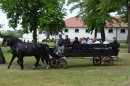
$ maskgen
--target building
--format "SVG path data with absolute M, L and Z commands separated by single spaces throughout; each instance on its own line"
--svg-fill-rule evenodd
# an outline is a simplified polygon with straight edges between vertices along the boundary
M 82 24 L 84 23 L 83 22 L 81 18 L 82 17 L 78 18 L 72 17 L 65 20 L 66 27 L 64 33 L 64 35 L 69 35 L 70 40 L 71 39 L 75 39 L 73 38 L 77 37 L 81 38 L 82 37 L 87 37 L 94 38 L 94 32 L 95 32 L 94 30 L 92 34 L 87 32 L 89 31 L 88 30 L 86 26 Z M 105 29 L 105 35 L 108 39 L 112 40 L 113 37 L 116 37 L 118 41 L 126 41 L 128 32 L 128 27 L 127 23 L 120 23 L 120 24 L 116 22 L 113 22 L 112 24 L 108 22 L 107 23 Z M 101 33 L 98 32 L 97 34 L 97 38 L 101 39 L 99 38 L 101 38 Z
M 31 33 L 26 34 L 28 33 L 24 34 L 23 35 L 23 39 L 21 39 L 25 42 L 32 42 L 33 38 L 33 34 Z M 46 35 L 45 34 L 41 34 L 37 33 L 37 41 L 40 42 L 44 39 L 46 39 Z M 55 36 L 50 36 L 50 39 L 55 38 Z
M 63 34 L 64 32 L 63 38 L 65 38 L 65 34 L 66 36 L 67 34 L 72 41 L 75 37 L 81 38 L 84 37 L 88 38 L 86 37 L 94 38 L 94 30 L 92 34 L 88 32 L 88 30 L 86 26 L 82 24 L 84 23 L 83 22 L 80 16 L 80 18 L 70 17 L 72 18 L 69 18 L 65 20 L 66 28 L 64 28 Z M 122 23 L 118 24 L 117 22 L 113 22 L 112 24 L 108 22 L 106 25 L 105 30 L 105 36 L 110 40 L 112 40 L 113 37 L 116 37 L 118 41 L 126 41 L 128 32 L 128 27 L 127 23 Z M 28 33 L 30 34 L 24 34 L 23 36 L 23 40 L 27 41 L 29 41 L 27 40 L 32 41 L 32 33 Z M 38 34 L 38 41 L 40 41 L 46 38 L 46 35 L 44 34 Z M 99 31 L 97 34 L 97 38 L 101 39 L 99 38 L 101 38 L 101 34 Z M 58 39 L 58 36 L 54 36 L 52 37 L 49 38 L 54 38 Z

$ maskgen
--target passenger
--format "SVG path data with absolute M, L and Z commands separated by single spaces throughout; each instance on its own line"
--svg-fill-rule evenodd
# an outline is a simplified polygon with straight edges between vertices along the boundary
M 85 38 L 86 37 L 82 37 L 81 45 L 82 44 L 87 44 L 87 42 Z
M 108 39 L 106 38 L 104 42 L 102 43 L 105 44 L 109 44 L 110 43 Z
M 66 47 L 67 50 L 70 46 L 70 38 L 69 40 L 68 35 L 66 35 L 65 38 L 64 42 L 61 48 L 60 46 L 58 49 L 58 52 L 59 54 L 63 54 Z
M 80 43 L 81 45 L 82 39 L 81 37 L 79 41 Z
M 97 40 L 95 36 L 93 39 L 93 42 L 97 42 L 95 41 Z
M 110 43 L 107 38 L 106 38 L 104 42 L 102 43 L 105 44 L 110 44 Z M 104 49 L 109 49 L 109 47 L 107 47 Z
M 93 40 L 89 38 L 87 42 L 87 44 L 93 44 Z
M 93 43 L 96 44 L 101 44 L 101 43 L 98 39 Z
M 113 37 L 113 41 L 112 44 L 117 45 L 118 43 L 115 37 Z M 117 49 L 117 47 L 112 47 L 112 49 Z
M 109 38 L 108 40 L 107 36 L 105 40 L 109 42 Z
M 91 38 L 87 37 L 86 40 L 87 41 Z
M 115 37 L 113 37 L 113 44 L 118 44 L 118 43 Z
M 75 37 L 75 39 L 72 45 L 73 46 L 76 44 L 80 44 L 79 40 L 78 42 L 78 37 Z
M 64 38 L 63 40 L 61 33 L 59 36 L 59 40 L 57 45 L 55 46 L 54 47 L 54 52 L 55 54 L 58 50 L 58 48 L 62 46 L 64 42 Z

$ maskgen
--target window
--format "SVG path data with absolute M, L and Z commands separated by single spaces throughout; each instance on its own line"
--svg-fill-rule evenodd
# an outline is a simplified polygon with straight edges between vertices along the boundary
M 109 33 L 113 33 L 113 29 L 109 29 L 108 32 Z
M 75 33 L 78 33 L 79 31 L 79 29 L 75 29 Z
M 85 32 L 88 33 L 88 29 L 86 29 Z
M 121 33 L 125 33 L 125 29 L 121 29 Z
M 68 29 L 65 29 L 65 32 L 68 33 Z

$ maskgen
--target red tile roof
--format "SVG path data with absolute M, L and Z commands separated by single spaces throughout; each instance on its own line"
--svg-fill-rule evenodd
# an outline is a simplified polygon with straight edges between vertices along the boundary
M 65 20 L 66 27 L 73 28 L 78 27 L 81 28 L 86 26 L 84 25 L 81 17 L 77 18 L 76 17 L 72 17 Z M 128 27 L 128 24 L 126 23 L 120 22 L 122 23 L 118 23 L 115 21 L 112 22 L 114 23 L 106 22 L 106 27 Z M 114 18 L 119 19 L 119 16 L 114 16 Z
M 77 18 L 76 17 L 72 17 L 65 20 L 66 27 L 71 27 L 69 28 L 78 27 L 84 27 L 83 22 L 81 17 Z

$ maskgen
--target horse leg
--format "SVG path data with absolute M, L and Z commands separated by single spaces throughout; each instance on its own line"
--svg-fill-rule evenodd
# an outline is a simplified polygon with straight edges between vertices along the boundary
M 21 70 L 24 69 L 23 62 L 23 56 L 19 56 L 19 59 Z
M 39 56 L 35 56 L 36 60 L 36 62 L 33 67 L 34 70 L 39 64 L 40 58 Z
M 20 62 L 18 56 L 17 59 L 18 58 L 17 62 L 20 66 Z
M 18 61 L 17 59 L 17 63 L 20 65 L 19 59 Z
M 46 69 L 49 69 L 49 59 L 48 58 L 44 58 L 44 59 L 46 62 Z
M 13 53 L 12 58 L 8 66 L 8 70 L 9 69 L 12 63 L 16 56 L 16 54 L 15 56 Z

